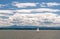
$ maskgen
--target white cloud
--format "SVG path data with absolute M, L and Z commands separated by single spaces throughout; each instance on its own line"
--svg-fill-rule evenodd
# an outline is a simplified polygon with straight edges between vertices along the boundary
M 46 26 L 44 25 L 49 26 L 56 26 L 60 25 L 60 16 L 58 14 L 50 13 L 51 12 L 56 12 L 60 11 L 60 10 L 55 9 L 43 8 L 40 8 L 36 9 L 28 9 L 16 10 L 0 10 L 0 16 L 4 16 L 9 17 L 8 19 L 4 19 L 0 18 L 0 24 L 1 26 L 0 27 L 4 26 L 2 27 L 7 26 L 15 25 L 19 25 L 26 26 L 24 25 L 30 26 L 28 25 L 35 26 Z M 13 13 L 15 14 L 13 15 L 9 16 L 11 15 L 5 15 L 8 14 L 13 14 Z M 34 15 L 33 12 L 36 12 Z M 45 13 L 41 13 L 42 12 L 46 12 Z M 40 12 L 40 13 L 36 13 L 39 12 Z M 17 12 L 15 13 L 13 12 Z M 49 12 L 49 13 L 48 14 L 48 12 Z M 3 13 L 5 14 L 2 14 Z M 22 14 L 21 15 L 21 13 L 22 13 Z M 24 13 L 25 13 L 25 14 L 24 15 Z M 29 15 L 29 13 L 30 13 L 30 14 Z
M 1 19 L 0 17 L 0 24 L 1 26 L 0 27 L 5 27 L 3 26 L 7 27 L 6 26 L 16 25 L 27 26 L 31 25 L 32 26 L 50 26 L 48 27 L 53 26 L 59 26 L 60 24 L 60 16 L 58 14 L 48 13 L 42 13 L 30 14 L 21 14 L 17 13 L 15 14 L 12 16 L 11 16 L 7 19 Z
M 34 7 L 39 3 L 25 3 L 13 2 L 12 5 L 17 7 L 20 8 L 32 7 Z
M 47 2 L 49 3 L 43 2 L 39 5 L 42 7 L 49 7 L 60 6 L 60 3 L 52 2 Z
M 60 10 L 59 9 L 55 9 L 45 8 L 39 8 L 35 9 L 28 9 L 16 10 L 16 12 L 21 13 L 26 13 L 37 12 L 45 12 L 43 13 L 47 12 L 51 12 L 49 13 L 54 12 L 59 12 Z
M 16 10 L 16 12 L 21 13 L 31 13 L 32 12 L 32 8 L 31 10 L 29 9 L 23 9 L 21 10 Z
M 7 5 L 1 4 L 0 4 L 0 8 L 2 8 L 2 7 Z
M 60 10 L 56 9 L 44 8 L 38 8 L 36 9 L 27 9 L 15 10 L 0 10 L 0 18 L 3 18 L 1 17 L 5 18 L 3 16 L 8 17 L 8 18 L 14 14 L 16 13 L 25 14 L 29 14 L 27 13 L 33 14 L 33 11 L 35 13 L 39 12 L 40 13 L 49 13 L 56 12 L 60 11 Z M 11 14 L 11 15 L 10 16 L 10 14 Z
M 0 18 L 0 27 L 7 27 L 13 25 L 12 23 L 9 23 L 11 22 L 7 19 L 4 19 Z
M 13 16 L 11 15 L 15 13 L 12 13 L 15 11 L 13 10 L 0 10 L 0 18 L 1 18 L 5 19 L 11 17 L 9 16 Z
M 46 7 L 46 3 L 45 2 L 41 2 L 43 3 L 40 3 L 41 8 L 42 7 Z
M 54 12 L 59 12 L 60 10 L 59 9 L 55 9 L 45 8 L 39 8 L 35 9 L 26 9 L 14 10 L 0 10 L 0 14 L 4 14 L 2 13 L 7 14 L 14 14 L 15 12 L 20 13 L 26 13 L 37 12 L 45 12 L 43 13 L 47 12 L 51 12 L 49 13 Z
M 35 9 L 34 12 L 56 12 L 60 11 L 60 10 L 56 9 L 44 8 L 37 8 L 39 9 Z
M 16 13 L 16 14 L 10 17 L 9 19 L 11 23 L 18 25 L 27 26 L 31 25 L 32 26 L 59 26 L 60 24 L 60 20 L 59 22 L 60 19 L 58 18 L 60 18 L 58 14 L 49 13 L 45 13 L 35 14 L 20 14 Z M 57 18 L 59 19 L 56 19 Z
M 10 13 L 14 12 L 14 10 L 0 10 L 0 13 Z
M 12 23 L 4 22 L 5 21 L 0 21 L 0 27 L 7 27 L 13 25 Z
M 60 6 L 60 3 L 52 2 L 46 4 L 49 6 Z

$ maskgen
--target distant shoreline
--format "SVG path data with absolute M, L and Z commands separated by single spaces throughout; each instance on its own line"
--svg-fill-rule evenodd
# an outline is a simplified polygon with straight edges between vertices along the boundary
M 37 30 L 37 28 L 0 28 L 0 30 Z M 60 27 L 39 27 L 39 30 L 60 30 Z

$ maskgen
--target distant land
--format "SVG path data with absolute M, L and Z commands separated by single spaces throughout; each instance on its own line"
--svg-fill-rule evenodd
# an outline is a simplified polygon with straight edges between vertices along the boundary
M 0 30 L 37 30 L 38 27 L 39 29 L 40 30 L 60 30 L 60 27 L 45 27 L 33 26 L 20 26 L 12 25 L 14 26 L 4 27 L 0 27 Z

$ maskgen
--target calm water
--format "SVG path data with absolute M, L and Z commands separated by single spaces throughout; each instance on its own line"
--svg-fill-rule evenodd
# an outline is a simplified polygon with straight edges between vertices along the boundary
M 0 39 L 60 39 L 60 30 L 41 30 L 37 32 L 36 30 L 0 30 Z

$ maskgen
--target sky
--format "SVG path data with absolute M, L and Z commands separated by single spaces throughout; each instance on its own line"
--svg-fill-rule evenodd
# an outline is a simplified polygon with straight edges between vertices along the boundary
M 54 27 L 60 26 L 60 0 L 0 0 L 0 27 L 13 26 L 11 25 L 24 26 L 41 26 Z

